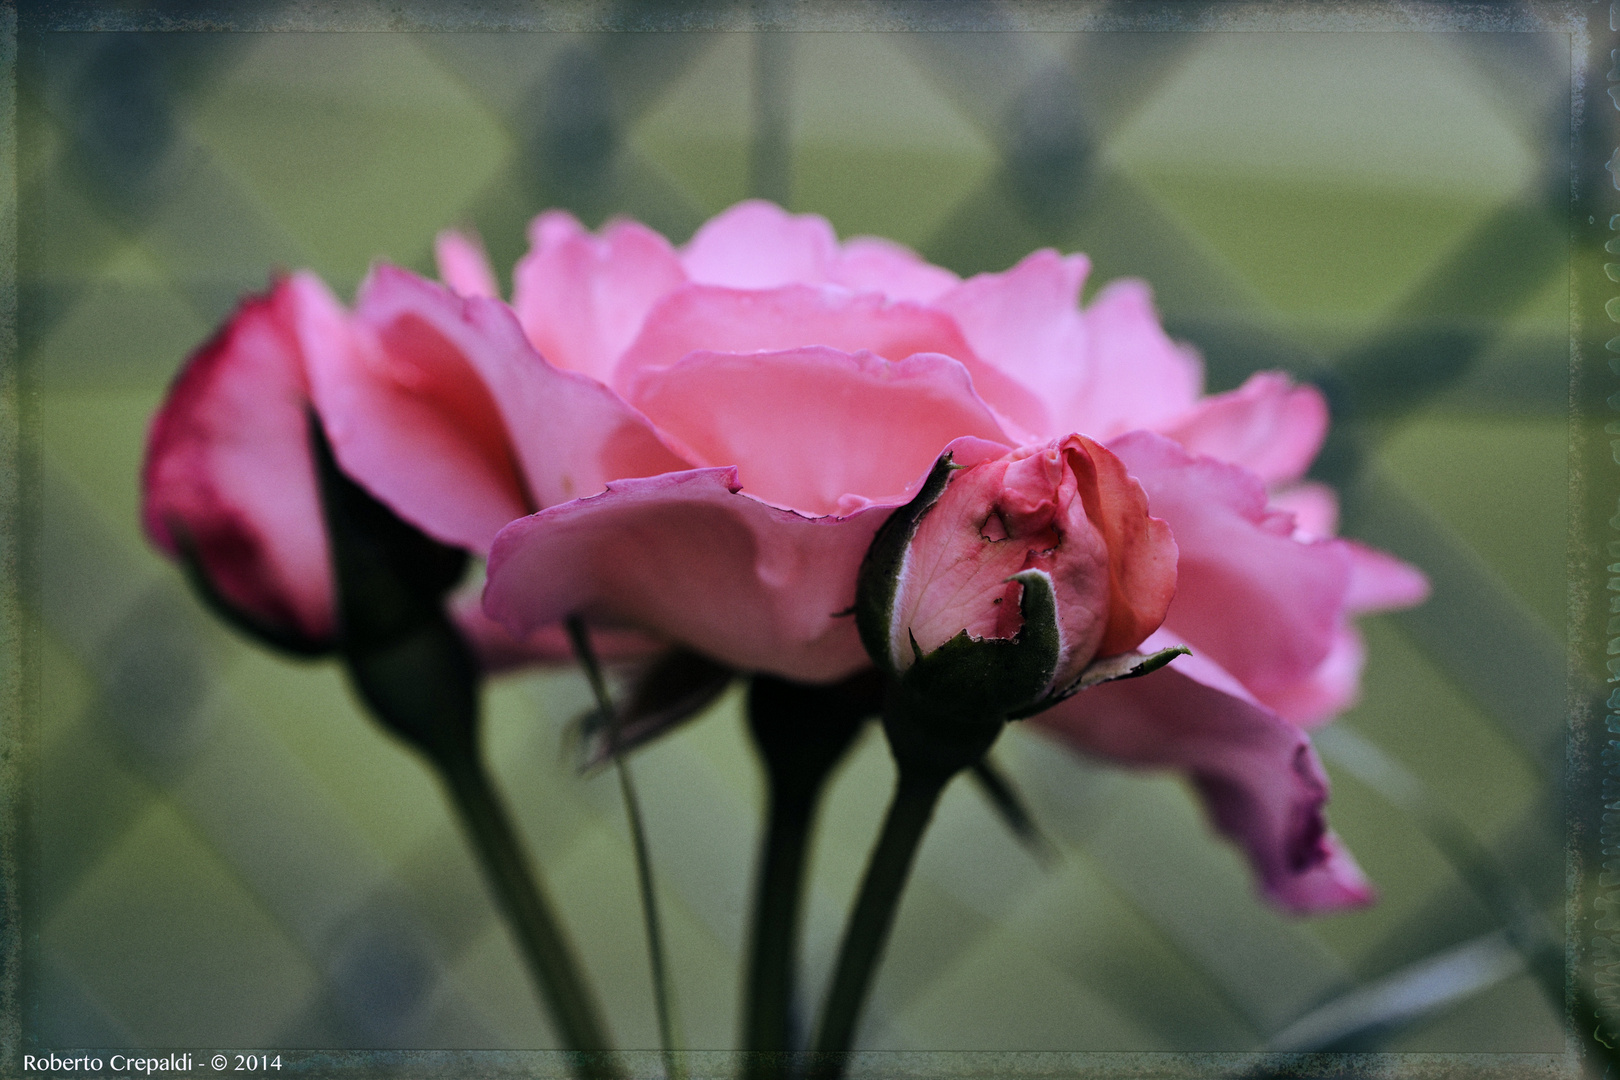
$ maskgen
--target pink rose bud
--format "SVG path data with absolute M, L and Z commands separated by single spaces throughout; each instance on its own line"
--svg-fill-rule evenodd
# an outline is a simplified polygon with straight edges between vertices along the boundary
M 863 640 L 877 664 L 898 677 L 907 708 L 973 723 L 1032 715 L 1094 681 L 1146 672 L 1178 653 L 1148 659 L 1130 653 L 1161 623 L 1175 590 L 1177 549 L 1167 524 L 1148 515 L 1146 494 L 1113 453 L 1082 435 L 1072 435 L 1043 446 L 1025 448 L 966 469 L 942 458 L 917 498 L 898 511 L 875 540 L 862 571 L 857 613 Z

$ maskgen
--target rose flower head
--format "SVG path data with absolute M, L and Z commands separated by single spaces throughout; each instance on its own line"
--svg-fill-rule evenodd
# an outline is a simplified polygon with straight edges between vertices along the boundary
M 1128 654 L 1161 624 L 1175 591 L 1177 550 L 1167 524 L 1149 515 L 1146 494 L 1113 453 L 1084 436 L 1074 435 L 967 467 L 956 466 L 947 452 L 917 497 L 896 513 L 876 539 L 861 572 L 856 616 L 864 644 L 878 664 L 896 677 L 898 690 L 890 711 L 914 715 L 925 724 L 999 728 L 1000 721 L 1040 712 L 1087 683 L 1087 673 L 1105 678 L 1137 672 L 1142 662 L 1095 665 L 1096 660 Z

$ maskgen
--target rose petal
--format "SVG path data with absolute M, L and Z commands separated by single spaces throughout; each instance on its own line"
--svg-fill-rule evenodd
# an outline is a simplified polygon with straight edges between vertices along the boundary
M 1333 537 L 1337 531 L 1338 513 L 1337 493 L 1329 486 L 1321 483 L 1304 481 L 1271 493 L 1271 509 L 1293 515 L 1295 539 L 1305 541 Z
M 973 349 L 986 360 L 1051 403 L 1070 403 L 1085 387 L 1088 376 L 1085 328 L 1078 309 L 1079 293 L 1091 265 L 1084 255 L 1064 257 L 1049 249 L 1032 253 L 1009 271 L 976 275 L 938 299 L 935 306 L 953 316 Z M 1061 435 L 1072 429 L 1093 435 L 1089 429 L 1076 427 L 1044 434 Z
M 435 254 L 440 279 L 461 296 L 500 298 L 500 290 L 481 243 L 473 236 L 452 230 L 440 231 L 435 240 Z
M 481 591 L 459 594 L 451 600 L 450 610 L 457 627 L 479 658 L 482 669 L 488 674 L 496 674 L 536 664 L 555 665 L 574 663 L 577 657 L 566 630 L 559 623 L 541 627 L 520 640 L 483 613 Z M 606 664 L 645 661 L 668 649 L 668 644 L 636 631 L 609 628 L 592 630 L 591 638 L 592 648 L 598 660 Z
M 759 200 L 748 200 L 731 207 L 702 225 L 681 253 L 681 262 L 691 281 L 743 289 L 765 289 L 792 283 L 823 283 L 840 256 L 835 232 L 825 218 L 815 215 L 791 215 L 774 204 Z M 792 344 L 812 343 L 802 339 Z
M 1185 771 L 1199 793 L 1215 827 L 1243 847 L 1267 898 L 1294 914 L 1319 913 L 1368 904 L 1375 896 L 1363 873 L 1326 826 L 1323 811 L 1328 795 L 1328 781 L 1304 733 L 1268 710 L 1206 686 L 1178 671 L 1185 658 L 1149 676 L 1091 687 L 1033 720 L 1076 750 L 1130 765 Z
M 1264 371 L 1251 376 L 1239 389 L 1202 400 L 1190 414 L 1164 431 L 1194 454 L 1205 454 L 1248 469 L 1269 484 L 1289 482 L 1302 476 L 1320 449 L 1327 432 L 1329 417 L 1326 401 L 1314 386 L 1296 386 L 1285 374 Z
M 1418 569 L 1393 556 L 1353 541 L 1340 541 L 1349 552 L 1351 569 L 1350 585 L 1346 597 L 1346 610 L 1351 613 L 1369 612 L 1405 608 L 1422 603 L 1429 595 L 1428 578 Z
M 155 545 L 172 556 L 181 549 L 171 525 L 182 527 L 215 591 L 257 621 L 319 643 L 335 633 L 329 558 L 309 446 L 304 356 L 309 341 L 345 337 L 343 310 L 315 277 L 301 274 L 278 281 L 267 296 L 246 299 L 219 333 L 190 358 L 152 424 L 142 476 L 144 529 Z
M 484 610 L 520 639 L 575 612 L 609 624 L 630 626 L 684 644 L 738 669 L 768 672 L 803 681 L 831 681 L 868 664 L 848 610 L 853 603 L 856 572 L 875 532 L 891 508 L 872 508 L 847 517 L 808 518 L 767 505 L 739 492 L 735 469 L 704 469 L 612 483 L 604 494 L 557 506 L 510 524 L 497 539 L 490 558 Z
M 1251 472 L 1205 457 L 1194 457 L 1168 438 L 1136 431 L 1108 444 L 1146 490 L 1151 514 L 1168 522 L 1179 549 L 1177 591 L 1165 624 L 1237 677 L 1261 701 L 1276 708 L 1281 695 L 1312 675 L 1327 657 L 1342 626 L 1352 558 L 1346 545 L 1336 540 L 1304 544 L 1292 538 L 1288 516 L 1268 512 L 1263 484 Z
M 878 292 L 892 300 L 906 300 L 922 303 L 931 302 L 957 285 L 960 280 L 954 273 L 928 263 L 905 246 L 877 237 L 856 237 L 846 242 L 838 259 L 829 274 L 829 281 L 857 292 Z
M 615 374 L 615 385 L 626 390 L 643 370 L 669 367 L 694 351 L 738 353 L 783 351 L 816 344 L 849 353 L 869 351 L 894 362 L 919 353 L 938 353 L 959 361 L 971 376 L 976 394 L 1020 428 L 1020 437 L 1045 426 L 1046 408 L 1034 394 L 977 357 L 950 316 L 909 302 L 890 303 L 877 294 L 853 294 L 840 288 L 792 285 L 757 292 L 693 284 L 672 293 L 648 315 L 641 334 L 625 353 Z
M 654 302 L 686 281 L 675 251 L 661 235 L 633 221 L 612 221 L 598 237 L 591 235 L 569 213 L 550 210 L 536 219 L 530 230 L 531 250 L 515 268 L 513 306 L 528 338 L 542 356 L 559 368 L 582 372 L 606 383 L 620 355 L 636 336 Z
M 947 356 L 921 354 L 892 363 L 869 352 L 850 354 L 832 348 L 812 347 L 773 353 L 739 355 L 698 351 L 666 369 L 643 370 L 628 389 L 628 399 L 680 443 L 695 465 L 736 465 L 741 482 L 753 497 L 813 515 L 833 513 L 850 505 L 845 496 L 893 504 L 905 502 L 945 445 L 957 436 L 970 435 L 1009 446 L 1011 441 L 975 394 L 964 367 Z
M 504 524 L 539 507 L 603 489 L 608 479 L 683 469 L 688 464 L 665 447 L 649 424 L 607 389 L 587 376 L 555 370 L 536 355 L 507 308 L 495 300 L 461 298 L 404 270 L 380 265 L 362 287 L 355 320 L 365 346 L 358 361 L 340 356 L 314 370 L 311 383 L 338 457 L 345 470 L 401 515 L 441 540 L 483 553 Z
M 1104 440 L 1133 429 L 1162 429 L 1189 412 L 1197 402 L 1202 387 L 1202 364 L 1195 350 L 1173 343 L 1166 335 L 1153 308 L 1150 289 L 1141 281 L 1122 279 L 1105 285 L 1083 314 L 1087 343 L 1085 384 L 1073 398 L 1053 405 L 1053 417 L 1061 430 L 1076 430 Z

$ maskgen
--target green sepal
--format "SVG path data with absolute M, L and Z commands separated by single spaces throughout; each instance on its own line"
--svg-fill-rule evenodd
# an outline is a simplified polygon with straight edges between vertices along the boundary
M 862 643 L 875 664 L 882 670 L 891 673 L 895 670 L 890 648 L 899 577 L 907 551 L 922 518 L 943 495 L 951 473 L 962 467 L 952 463 L 952 453 L 946 452 L 938 458 L 919 492 L 910 502 L 895 510 L 875 535 L 858 572 L 854 613 Z
M 1032 568 L 1007 579 L 1022 584 L 1020 603 L 1023 624 L 1013 639 L 975 638 L 964 631 L 916 661 L 895 682 L 885 712 L 885 728 L 897 760 L 905 767 L 950 773 L 972 765 L 985 753 L 1009 717 L 1045 694 L 1055 676 L 1062 653 L 1054 586 L 1048 573 Z
M 1133 651 L 1097 660 L 1083 670 L 1074 681 L 1025 709 L 1013 714 L 1012 719 L 1023 719 L 1047 710 L 1083 690 L 1101 683 L 1144 676 L 1164 666 L 1179 656 L 1192 654 L 1186 646 L 1176 646 L 1147 654 Z
M 317 416 L 309 413 L 309 432 L 332 560 L 340 650 L 355 688 L 382 725 L 436 759 L 471 746 L 476 726 L 479 668 L 468 646 L 445 612 L 445 597 L 464 574 L 468 559 L 464 551 L 439 543 L 406 522 L 340 470 Z

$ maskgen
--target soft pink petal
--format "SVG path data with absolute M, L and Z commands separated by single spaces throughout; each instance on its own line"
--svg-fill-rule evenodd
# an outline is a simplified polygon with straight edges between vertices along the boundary
M 152 423 L 142 475 L 142 522 L 153 544 L 173 556 L 180 550 L 172 527 L 183 529 L 196 549 L 203 571 L 221 596 L 256 621 L 319 643 L 335 633 L 329 558 L 309 447 L 304 352 L 308 340 L 345 335 L 343 310 L 315 278 L 302 274 L 278 281 L 267 296 L 246 299 L 220 332 L 189 360 Z
M 346 470 L 398 513 L 443 541 L 485 553 L 504 524 L 542 506 L 600 491 L 610 479 L 684 469 L 688 464 L 666 447 L 645 419 L 590 377 L 556 370 L 535 354 L 507 307 L 494 300 L 461 298 L 406 271 L 380 265 L 362 288 L 355 319 L 370 349 L 363 362 L 323 366 L 313 385 L 336 451 Z
M 379 298 L 400 290 L 437 299 L 464 315 L 470 305 L 497 303 L 465 299 L 395 268 L 380 266 L 363 285 L 351 334 L 326 336 L 311 349 L 309 367 L 311 390 L 342 469 L 400 515 L 445 543 L 482 552 L 504 523 L 533 509 L 491 390 L 468 354 L 469 349 L 489 364 L 522 362 L 522 356 L 484 357 L 486 351 L 500 351 L 500 343 L 477 341 L 478 331 L 460 318 L 454 331 L 404 304 L 378 318 Z
M 824 283 L 840 257 L 836 234 L 827 220 L 817 215 L 791 215 L 774 204 L 751 199 L 731 207 L 701 226 L 681 254 L 681 261 L 691 281 L 743 289 L 763 289 L 794 283 Z
M 1194 454 L 1205 454 L 1248 469 L 1269 484 L 1290 482 L 1302 476 L 1320 449 L 1327 432 L 1329 417 L 1326 401 L 1315 387 L 1294 385 L 1286 375 L 1276 372 L 1255 373 L 1239 389 L 1205 399 L 1189 414 L 1164 431 Z
M 531 250 L 515 268 L 513 305 L 526 334 L 537 350 L 556 367 L 582 372 L 606 383 L 623 351 L 637 335 L 647 313 L 657 300 L 682 284 L 686 278 L 674 250 L 661 235 L 633 221 L 612 221 L 599 237 L 591 235 L 573 217 L 562 211 L 547 211 L 530 228 Z
M 480 592 L 471 592 L 454 597 L 449 608 L 456 626 L 479 658 L 480 665 L 486 673 L 495 674 L 532 665 L 564 665 L 573 663 L 577 658 L 563 625 L 556 624 L 540 627 L 521 640 L 484 614 Z M 612 664 L 648 660 L 669 647 L 666 643 L 636 631 L 610 628 L 593 630 L 591 637 L 593 652 L 602 663 Z
M 1168 522 L 1180 552 L 1177 592 L 1165 621 L 1168 627 L 1241 680 L 1259 700 L 1276 708 L 1279 696 L 1312 675 L 1328 656 L 1341 626 L 1352 571 L 1347 546 L 1335 540 L 1304 544 L 1294 539 L 1288 515 L 1268 512 L 1264 487 L 1252 473 L 1207 457 L 1194 457 L 1168 438 L 1137 431 L 1108 444 L 1146 489 L 1151 514 Z
M 1294 515 L 1294 538 L 1305 541 L 1331 537 L 1337 533 L 1338 511 L 1337 493 L 1329 486 L 1318 482 L 1305 481 L 1271 492 L 1271 509 Z
M 889 303 L 880 294 L 855 294 L 836 287 L 793 285 L 758 291 L 693 284 L 671 294 L 649 314 L 640 336 L 626 352 L 615 375 L 615 385 L 627 389 L 642 370 L 668 367 L 695 351 L 733 353 L 776 352 L 816 345 L 851 353 L 869 351 L 894 362 L 919 353 L 937 353 L 958 360 L 971 376 L 978 396 L 1021 429 L 1021 434 L 1040 430 L 1045 423 L 1046 408 L 1034 394 L 977 357 L 950 316 L 909 302 Z
M 1326 723 L 1353 705 L 1359 697 L 1361 672 L 1365 661 L 1365 648 L 1360 634 L 1347 619 L 1334 636 L 1329 652 L 1320 664 L 1307 676 L 1271 694 L 1269 704 L 1283 718 L 1299 726 L 1312 728 Z
M 937 300 L 935 306 L 953 316 L 974 350 L 997 368 L 1033 390 L 1047 402 L 1066 406 L 1084 390 L 1088 376 L 1086 332 L 1078 307 L 1079 295 L 1090 265 L 1085 255 L 1063 257 L 1049 249 L 1032 253 L 1009 271 L 976 275 Z M 1073 430 L 1095 434 L 1086 428 L 1074 426 L 1043 433 L 1053 437 Z
M 1429 596 L 1429 583 L 1423 572 L 1393 556 L 1353 541 L 1340 541 L 1349 552 L 1351 569 L 1350 585 L 1346 598 L 1346 608 L 1351 614 L 1405 608 L 1422 603 Z
M 445 230 L 438 234 L 435 241 L 436 260 L 440 279 L 461 296 L 500 298 L 500 290 L 484 249 L 476 237 L 453 230 Z
M 1323 809 L 1328 797 L 1328 781 L 1304 733 L 1268 710 L 1211 688 L 1179 672 L 1184 657 L 1169 667 L 1139 679 L 1103 684 L 1082 692 L 1032 721 L 1076 750 L 1128 765 L 1174 769 L 1186 773 L 1198 791 L 1216 828 L 1243 847 L 1268 899 L 1293 914 L 1311 914 L 1364 905 L 1374 898 L 1373 890 L 1349 854 L 1326 827 Z
M 1202 362 L 1194 351 L 1170 341 L 1160 324 L 1146 284 L 1126 278 L 1106 285 L 1082 315 L 1086 333 L 1085 384 L 1073 398 L 1054 403 L 1053 412 L 1058 429 L 1079 431 L 1103 440 L 1133 429 L 1165 429 L 1190 411 L 1197 403 L 1202 384 Z
M 520 639 L 575 612 L 604 623 L 633 627 L 689 646 L 738 669 L 764 671 L 803 681 L 831 681 L 868 664 L 848 610 L 853 605 L 856 572 L 876 530 L 893 508 L 875 507 L 844 518 L 808 518 L 769 506 L 738 491 L 735 469 L 704 469 L 612 483 L 604 494 L 557 506 L 511 524 L 497 538 L 490 560 L 484 602 L 486 612 Z
M 964 367 L 946 356 L 922 354 L 891 362 L 869 352 L 850 354 L 822 346 L 759 354 L 692 353 L 671 368 L 644 370 L 627 389 L 629 400 L 679 443 L 696 465 L 737 466 L 741 483 L 753 497 L 813 515 L 835 513 L 869 502 L 903 503 L 949 441 L 963 435 L 1011 444 L 993 416 L 975 394 Z
M 829 281 L 857 292 L 878 292 L 892 300 L 906 300 L 922 303 L 931 302 L 957 285 L 960 280 L 954 273 L 928 263 L 904 246 L 879 237 L 856 237 L 846 242 L 838 259 L 829 274 Z

